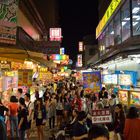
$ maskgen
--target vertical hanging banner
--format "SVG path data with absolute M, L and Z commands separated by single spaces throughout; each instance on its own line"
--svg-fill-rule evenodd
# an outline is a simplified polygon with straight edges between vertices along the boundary
M 82 58 L 82 54 L 78 54 L 80 55 L 77 55 L 77 67 L 82 67 L 83 66 L 83 62 L 82 64 L 83 61 Z
M 17 16 L 18 4 L 18 0 L 0 0 L 0 43 L 12 44 L 16 44 L 16 37 L 17 21 Z
M 79 42 L 79 52 L 83 52 L 84 48 L 83 50 L 84 46 L 83 42 Z
M 28 87 L 32 86 L 32 79 L 33 71 L 31 70 L 19 70 L 18 73 L 18 86 L 30 86 Z
M 94 71 L 92 72 L 83 72 L 83 82 L 84 88 L 87 90 L 85 91 L 90 91 L 99 92 L 101 88 L 101 75 L 100 71 Z

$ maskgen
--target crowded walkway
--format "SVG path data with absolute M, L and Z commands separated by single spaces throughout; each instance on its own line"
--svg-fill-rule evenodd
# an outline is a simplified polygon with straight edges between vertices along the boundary
M 13 140 L 17 139 L 22 140 L 30 140 L 34 139 L 41 140 L 47 140 L 51 139 L 56 140 L 95 140 L 139 140 L 140 125 L 139 112 L 136 107 L 132 107 L 128 108 L 122 104 L 119 100 L 117 93 L 116 94 L 108 92 L 104 86 L 98 94 L 93 93 L 85 94 L 83 87 L 80 83 L 76 81 L 74 82 L 68 79 L 67 80 L 59 81 L 54 83 L 50 83 L 44 86 L 44 91 L 43 95 L 40 95 L 39 90 L 40 85 L 36 83 L 34 95 L 33 93 L 31 96 L 30 92 L 23 94 L 22 89 L 18 89 L 16 95 L 12 95 L 6 105 L 3 101 L 4 100 L 0 100 L 0 136 L 1 140 L 5 140 L 9 139 Z M 98 114 L 102 113 L 103 117 L 102 120 L 97 118 L 102 114 Z M 106 118 L 107 114 L 111 116 L 111 118 Z

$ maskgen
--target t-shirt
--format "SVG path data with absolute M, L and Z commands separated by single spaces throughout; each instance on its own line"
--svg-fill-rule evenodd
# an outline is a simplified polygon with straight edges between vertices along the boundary
M 27 114 L 27 109 L 23 108 L 25 109 L 22 109 L 20 110 L 18 115 L 19 119 L 19 123 L 22 117 L 24 119 L 22 124 L 21 125 L 20 131 L 21 130 L 26 130 L 27 128 L 28 120 L 27 122 L 27 118 L 28 112 Z
M 31 109 L 33 111 L 34 109 L 34 103 L 30 101 L 29 102 L 25 102 L 27 108 L 30 113 Z M 32 120 L 33 116 L 33 113 L 32 114 L 32 115 L 27 117 L 31 117 L 27 119 L 29 120 Z M 28 115 L 29 115 L 29 114 L 28 113 Z
M 73 129 L 73 136 L 78 137 L 79 136 L 83 136 L 81 135 L 87 134 L 87 130 L 86 126 L 81 124 L 81 123 L 78 122 L 74 124 Z
M 10 103 L 9 105 L 10 115 L 13 116 L 17 116 L 18 114 L 18 109 L 19 107 L 17 103 Z
M 4 117 L 4 113 L 5 111 L 9 111 L 10 110 L 6 107 L 2 105 L 0 105 L 0 116 Z

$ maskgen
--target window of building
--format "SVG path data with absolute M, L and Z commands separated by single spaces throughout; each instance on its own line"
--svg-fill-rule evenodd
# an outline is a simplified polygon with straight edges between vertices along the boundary
M 105 38 L 105 32 L 103 32 L 98 39 L 99 43 L 100 56 L 102 56 L 105 52 L 105 46 L 104 42 Z
M 121 19 L 122 33 L 122 41 L 123 41 L 127 40 L 130 36 L 130 2 L 131 1 L 127 0 L 123 6 L 121 10 Z
M 113 21 L 109 24 L 108 28 L 110 29 L 108 29 L 109 33 L 108 39 L 109 43 L 108 46 L 114 46 L 114 30 Z
M 108 26 L 105 30 L 105 47 L 106 49 L 109 45 L 109 33 Z
M 136 35 L 140 35 L 140 4 L 138 0 L 132 0 L 132 17 L 133 21 L 132 19 L 133 25 L 133 35 L 135 36 Z
M 116 44 L 120 44 L 121 42 L 121 23 L 120 14 L 120 10 L 115 17 L 114 20 L 114 43 Z
M 102 53 L 105 54 L 106 50 L 106 34 L 105 30 L 102 34 Z

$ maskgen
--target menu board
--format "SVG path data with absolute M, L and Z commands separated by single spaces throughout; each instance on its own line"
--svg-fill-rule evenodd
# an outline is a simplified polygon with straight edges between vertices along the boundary
M 133 105 L 131 104 L 135 105 L 140 106 L 140 92 L 131 92 L 130 97 L 130 104 Z
M 131 76 L 132 75 L 124 74 L 119 74 L 119 85 L 126 85 L 127 86 L 132 85 Z
M 112 84 L 117 85 L 118 83 L 118 81 L 117 74 L 114 74 L 110 75 L 103 75 L 103 79 L 102 79 L 104 84 Z
M 122 103 L 127 104 L 128 104 L 128 91 L 122 90 L 123 91 L 119 91 L 119 99 L 120 99 Z

